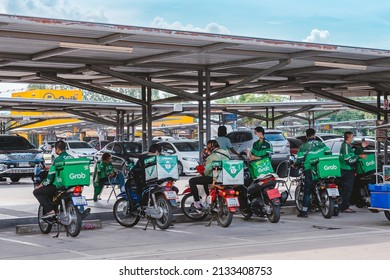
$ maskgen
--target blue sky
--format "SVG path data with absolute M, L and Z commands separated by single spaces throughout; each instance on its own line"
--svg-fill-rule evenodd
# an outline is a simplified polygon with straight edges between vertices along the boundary
M 260 38 L 310 42 L 390 50 L 390 1 L 380 0 L 274 0 L 241 0 L 237 1 L 229 0 L 0 0 L 0 13 L 7 14 L 53 18 L 150 27 L 228 34 L 232 35 L 256 37 Z M 23 84 L 6 84 L 2 83 L 0 91 L 4 94 L 13 89 L 22 90 Z
M 91 21 L 105 23 L 188 30 L 283 40 L 315 42 L 349 46 L 385 49 L 390 49 L 390 1 L 378 0 L 329 0 L 325 1 L 317 0 L 243 0 L 237 1 L 225 0 L 60 0 L 0 0 L 0 13 L 57 18 L 73 20 Z

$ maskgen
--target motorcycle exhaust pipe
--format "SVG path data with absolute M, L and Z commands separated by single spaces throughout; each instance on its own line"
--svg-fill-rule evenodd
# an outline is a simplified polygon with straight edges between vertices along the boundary
M 335 198 L 337 199 L 335 200 L 337 204 L 340 204 L 338 205 L 342 204 L 343 200 L 342 197 L 337 197 L 339 198 Z

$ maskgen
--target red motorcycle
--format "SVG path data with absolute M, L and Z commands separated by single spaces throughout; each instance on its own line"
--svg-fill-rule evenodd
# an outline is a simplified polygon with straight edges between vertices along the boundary
M 203 208 L 204 209 L 200 210 L 196 209 L 194 205 L 194 200 L 191 191 L 191 189 L 187 186 L 183 193 L 184 195 L 181 201 L 181 208 L 185 216 L 193 220 L 201 220 L 209 215 L 213 215 L 208 226 L 210 226 L 213 219 L 216 219 L 219 225 L 223 227 L 227 227 L 232 223 L 233 215 L 239 206 L 238 193 L 232 188 L 235 186 L 226 186 L 215 184 L 209 185 L 210 193 L 205 200 L 200 197 L 202 202 Z

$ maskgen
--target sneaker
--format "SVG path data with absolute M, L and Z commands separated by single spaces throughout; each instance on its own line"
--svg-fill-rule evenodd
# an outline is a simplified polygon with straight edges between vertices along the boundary
M 203 205 L 199 202 L 201 201 L 195 201 L 194 203 L 194 207 L 197 209 L 202 210 L 203 209 Z
M 355 213 L 356 211 L 350 208 L 346 209 L 341 211 L 344 213 Z
M 304 218 L 308 218 L 308 216 L 307 212 L 305 212 L 301 211 L 297 216 L 297 217 Z

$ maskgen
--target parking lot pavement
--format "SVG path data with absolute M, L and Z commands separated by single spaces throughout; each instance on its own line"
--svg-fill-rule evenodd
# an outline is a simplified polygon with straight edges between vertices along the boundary
M 0 182 L 0 229 L 3 228 L 26 224 L 37 224 L 38 203 L 32 193 L 33 189 L 33 185 L 30 179 L 25 178 L 16 183 L 12 183 L 8 180 L 5 182 Z M 102 191 L 101 199 L 96 202 L 93 201 L 93 189 L 92 184 L 90 186 L 84 188 L 83 194 L 87 199 L 88 205 L 91 209 L 91 213 L 87 219 L 90 220 L 97 220 L 95 219 L 105 220 L 114 219 L 112 211 L 115 200 L 115 194 L 110 195 L 111 189 L 107 188 Z M 181 194 L 186 187 L 191 176 L 182 176 L 175 184 L 179 189 L 179 201 L 181 198 Z M 174 216 L 176 222 L 184 222 L 189 221 L 182 213 L 180 208 L 176 208 Z M 294 206 L 286 206 L 282 208 L 282 215 L 291 214 L 295 214 L 296 210 Z M 200 188 L 200 194 L 202 194 L 202 188 Z M 293 205 L 292 201 L 290 201 L 289 205 Z M 115 191 L 118 195 L 118 190 Z

